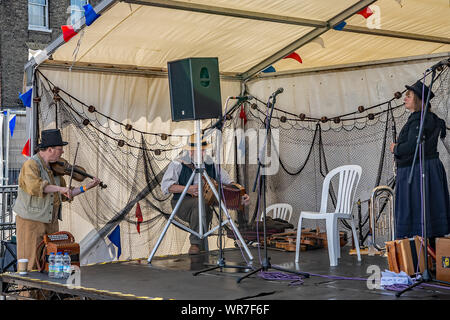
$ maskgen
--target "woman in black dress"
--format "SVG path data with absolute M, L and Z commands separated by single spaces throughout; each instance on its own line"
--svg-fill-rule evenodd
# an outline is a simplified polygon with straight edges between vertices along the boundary
M 407 183 L 412 165 L 422 114 L 422 90 L 425 101 L 430 90 L 419 81 L 412 86 L 406 86 L 407 91 L 404 99 L 405 107 L 411 114 L 399 135 L 397 143 L 391 143 L 390 150 L 394 154 L 397 167 L 395 211 L 395 231 L 397 239 L 423 235 L 421 181 L 419 151 L 415 163 L 413 176 L 411 184 Z M 446 134 L 445 122 L 428 109 L 424 126 L 425 146 L 425 161 L 424 165 L 425 183 L 425 198 L 427 229 L 427 236 L 430 240 L 450 233 L 450 205 L 446 171 L 439 157 L 437 146 L 439 138 L 444 139 Z M 435 95 L 430 91 L 430 99 Z

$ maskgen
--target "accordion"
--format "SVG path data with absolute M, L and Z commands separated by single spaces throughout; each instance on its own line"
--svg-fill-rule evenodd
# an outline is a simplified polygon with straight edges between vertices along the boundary
M 242 211 L 245 209 L 242 203 L 242 196 L 246 194 L 245 188 L 240 185 L 236 183 L 231 184 L 222 184 L 223 194 L 221 198 L 227 209 Z M 213 191 L 210 187 L 205 178 L 203 178 L 203 194 L 206 205 L 211 206 L 218 205 L 218 202 L 215 196 Z M 216 190 L 218 191 L 218 182 L 211 178 Z
M 45 234 L 42 242 L 38 245 L 36 255 L 36 259 L 38 270 L 42 272 L 44 271 L 48 272 L 48 258 L 51 253 L 57 254 L 60 251 L 63 255 L 67 252 L 70 256 L 72 265 L 80 266 L 79 259 L 80 251 L 80 247 L 78 243 L 76 243 L 74 238 L 72 234 L 66 231 L 61 231 L 51 234 Z
M 389 270 L 398 273 L 402 270 L 409 275 L 412 275 L 419 269 L 422 273 L 425 269 L 425 259 L 423 249 L 422 238 L 418 236 L 413 237 L 415 238 L 397 240 L 386 242 L 386 248 L 389 266 Z M 428 267 L 431 268 L 431 258 L 428 261 Z M 430 254 L 429 246 L 427 252 Z
M 236 183 L 230 184 L 222 184 L 223 194 L 221 198 L 227 209 L 237 210 L 241 212 L 244 211 L 244 206 L 242 203 L 242 196 L 246 194 L 246 191 L 244 187 Z M 202 175 L 203 187 L 203 193 L 204 201 L 205 205 L 210 206 L 214 206 L 219 204 L 215 196 L 213 191 L 210 187 L 205 177 Z M 217 192 L 219 191 L 217 180 L 210 178 Z M 184 165 L 193 170 L 195 170 L 194 164 L 188 163 L 183 163 Z

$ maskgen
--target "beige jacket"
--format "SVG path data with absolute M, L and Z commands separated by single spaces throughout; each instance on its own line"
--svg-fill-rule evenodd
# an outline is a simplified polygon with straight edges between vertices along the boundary
M 48 184 L 66 187 L 65 180 L 59 176 L 54 176 L 53 171 L 46 166 L 39 154 L 36 154 L 25 162 L 19 175 L 19 181 L 18 196 L 14 205 L 13 210 L 20 218 L 47 223 L 51 223 L 54 217 L 60 218 L 60 212 L 61 202 L 67 199 L 57 192 L 53 193 L 44 193 L 44 189 Z

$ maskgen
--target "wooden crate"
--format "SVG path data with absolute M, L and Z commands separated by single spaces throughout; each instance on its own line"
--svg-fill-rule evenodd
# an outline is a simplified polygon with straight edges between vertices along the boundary
M 323 248 L 327 248 L 327 241 L 326 232 L 322 232 L 318 229 L 314 230 L 308 229 L 303 229 L 301 235 L 300 250 L 303 251 L 316 249 Z M 296 230 L 291 232 L 286 232 L 282 233 L 274 234 L 268 237 L 268 246 L 277 248 L 282 249 L 288 251 L 296 251 L 296 242 L 297 234 Z M 340 232 L 340 246 L 344 246 L 347 242 L 347 237 L 345 232 Z

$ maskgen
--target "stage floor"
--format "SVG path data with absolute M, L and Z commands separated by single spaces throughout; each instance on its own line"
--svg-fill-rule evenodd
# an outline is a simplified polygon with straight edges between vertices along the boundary
M 310 277 L 298 282 L 299 277 L 290 273 L 282 273 L 291 279 L 268 280 L 261 277 L 257 273 L 237 283 L 238 279 L 251 271 L 233 268 L 216 269 L 193 276 L 194 272 L 207 268 L 206 264 L 216 265 L 220 252 L 215 251 L 194 256 L 182 255 L 167 257 L 155 257 L 150 265 L 146 259 L 91 265 L 81 267 L 81 288 L 68 289 L 63 280 L 50 280 L 46 274 L 33 271 L 24 277 L 14 273 L 2 274 L 2 281 L 9 283 L 23 284 L 28 286 L 86 297 L 93 299 L 165 299 L 188 300 L 234 300 L 238 299 L 261 300 L 333 300 L 338 299 L 342 300 L 427 299 L 445 300 L 450 299 L 450 290 L 428 286 L 422 286 L 406 292 L 398 299 L 394 292 L 381 289 L 370 289 L 365 279 L 375 277 L 374 270 L 384 271 L 388 267 L 386 257 L 362 255 L 362 261 L 358 262 L 356 256 L 348 254 L 349 247 L 343 247 L 339 266 L 329 267 L 328 253 L 326 249 L 320 249 L 302 252 L 298 269 L 294 263 L 295 253 L 269 249 L 268 253 L 272 265 L 287 269 L 310 273 Z M 246 266 L 243 254 L 239 249 L 228 249 L 224 251 L 226 266 L 240 265 Z M 258 268 L 265 251 L 251 248 L 254 259 L 253 267 Z M 280 270 L 268 269 L 273 275 L 280 275 Z

